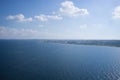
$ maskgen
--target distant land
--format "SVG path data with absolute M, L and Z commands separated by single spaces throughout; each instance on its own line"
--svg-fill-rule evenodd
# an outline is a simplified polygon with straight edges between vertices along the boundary
M 45 42 L 49 42 L 52 43 L 50 42 L 55 43 L 68 44 L 82 45 L 90 45 L 103 46 L 117 47 L 120 47 L 120 40 L 45 40 Z

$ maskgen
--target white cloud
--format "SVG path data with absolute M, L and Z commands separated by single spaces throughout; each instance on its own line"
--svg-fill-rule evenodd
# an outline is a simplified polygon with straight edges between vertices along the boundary
M 84 9 L 76 7 L 72 1 L 66 1 L 61 3 L 61 8 L 59 10 L 61 15 L 70 16 L 81 16 L 79 15 L 85 16 L 83 15 L 88 15 L 89 13 L 87 9 Z
M 63 18 L 61 16 L 55 15 L 46 15 L 42 14 L 38 16 L 33 17 L 36 19 L 42 21 L 48 21 L 49 19 L 54 20 L 61 20 Z
M 32 20 L 31 16 L 30 18 L 24 18 L 26 17 L 22 14 L 18 14 L 16 15 L 9 15 L 7 18 L 7 20 L 15 20 L 19 22 L 31 22 Z
M 45 15 L 41 14 L 43 15 L 35 16 L 34 18 L 41 21 L 47 21 L 48 19 Z
M 59 20 L 63 19 L 62 18 L 61 16 L 55 15 L 48 15 L 48 17 L 47 15 L 48 19 Z
M 113 13 L 113 17 L 112 15 L 113 19 L 120 19 L 120 6 L 118 6 L 114 9 Z

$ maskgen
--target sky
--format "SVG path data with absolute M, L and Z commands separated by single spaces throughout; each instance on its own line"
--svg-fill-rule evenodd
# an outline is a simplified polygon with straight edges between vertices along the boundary
M 120 0 L 0 0 L 0 39 L 120 39 Z

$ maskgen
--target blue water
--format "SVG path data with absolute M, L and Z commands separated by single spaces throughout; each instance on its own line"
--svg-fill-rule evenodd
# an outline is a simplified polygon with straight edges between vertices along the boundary
M 118 47 L 114 47 L 96 46 L 92 46 L 86 45 L 88 46 L 80 45 L 65 44 L 51 43 L 47 43 L 43 41 L 39 40 L 0 40 L 0 80 L 120 80 L 120 48 Z

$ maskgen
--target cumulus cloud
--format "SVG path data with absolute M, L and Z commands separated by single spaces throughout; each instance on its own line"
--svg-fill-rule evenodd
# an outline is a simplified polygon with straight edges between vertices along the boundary
M 114 9 L 113 13 L 113 17 L 112 15 L 113 19 L 120 19 L 120 6 L 118 6 Z
M 31 16 L 30 18 L 24 18 L 26 17 L 22 14 L 18 14 L 16 15 L 10 15 L 5 19 L 10 20 L 15 20 L 19 22 L 31 22 L 32 20 Z
M 34 17 L 34 18 L 41 21 L 48 21 L 49 19 L 54 20 L 61 20 L 63 18 L 61 16 L 55 15 L 46 15 L 43 14 L 39 15 Z
M 61 8 L 59 8 L 59 12 L 53 12 L 52 11 L 53 15 L 47 15 L 41 14 L 34 17 L 36 20 L 44 21 L 53 20 L 59 20 L 63 19 L 63 16 L 81 16 L 79 15 L 84 16 L 89 14 L 89 13 L 87 9 L 84 9 L 76 7 L 72 1 L 66 1 L 61 3 Z
M 82 16 L 90 14 L 89 13 L 87 9 L 84 9 L 76 7 L 72 1 L 66 1 L 61 3 L 61 9 L 60 7 L 59 11 L 61 15 L 70 16 L 78 16 L 82 15 Z

